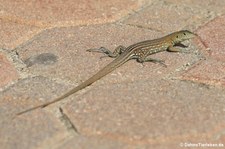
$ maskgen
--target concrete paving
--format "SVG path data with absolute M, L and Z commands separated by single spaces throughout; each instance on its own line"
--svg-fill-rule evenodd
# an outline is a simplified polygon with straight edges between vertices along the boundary
M 225 148 L 225 39 L 225 0 L 198 0 L 128 0 L 90 1 L 86 0 L 50 1 L 20 1 L 8 0 L 1 1 L 0 10 L 0 97 L 0 148 L 7 149 L 75 149 L 140 149 L 219 148 Z M 109 63 L 111 58 L 100 58 L 103 54 L 86 52 L 86 49 L 104 47 L 112 50 L 121 45 L 127 46 L 140 41 L 158 38 L 181 29 L 186 29 L 196 33 L 198 37 L 184 43 L 187 47 L 180 53 L 163 52 L 151 56 L 155 58 L 165 60 L 167 67 L 159 64 L 149 63 L 140 64 L 135 61 L 130 61 L 90 86 L 55 104 L 29 112 L 17 117 L 16 113 L 52 100 L 83 82 Z

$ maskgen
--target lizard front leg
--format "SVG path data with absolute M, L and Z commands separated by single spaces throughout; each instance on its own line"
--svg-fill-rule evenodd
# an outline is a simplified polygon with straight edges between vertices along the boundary
M 91 52 L 98 52 L 103 53 L 110 57 L 115 58 L 119 56 L 119 55 L 125 51 L 126 47 L 119 45 L 121 46 L 119 46 L 112 52 L 106 48 L 105 47 L 101 47 L 98 49 L 89 49 L 86 51 Z
M 169 46 L 167 50 L 171 52 L 180 52 L 182 50 L 180 49 L 179 49 L 173 46 Z

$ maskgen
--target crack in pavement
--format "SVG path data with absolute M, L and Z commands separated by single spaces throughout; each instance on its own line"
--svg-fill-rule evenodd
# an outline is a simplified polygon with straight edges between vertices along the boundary
M 66 127 L 68 131 L 72 132 L 72 133 L 77 135 L 78 133 L 79 135 L 79 132 L 76 127 L 65 113 L 64 113 L 62 108 L 60 106 L 59 109 L 61 115 L 60 119 L 64 124 Z

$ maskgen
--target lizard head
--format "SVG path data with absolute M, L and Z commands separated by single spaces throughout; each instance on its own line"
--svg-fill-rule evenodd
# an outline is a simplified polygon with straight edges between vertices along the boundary
M 171 34 L 171 37 L 173 38 L 171 38 L 174 44 L 179 43 L 186 40 L 196 37 L 197 35 L 187 30 L 182 30 Z

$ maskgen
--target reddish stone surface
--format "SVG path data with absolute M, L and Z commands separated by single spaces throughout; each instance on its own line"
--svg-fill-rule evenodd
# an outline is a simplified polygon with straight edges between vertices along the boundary
M 160 1 L 154 0 L 96 1 L 81 0 L 55 1 L 1 1 L 0 10 L 0 47 L 7 51 L 7 57 L 0 53 L 0 86 L 4 85 L 0 93 L 0 144 L 3 149 L 26 148 L 54 148 L 58 149 L 71 148 L 90 148 L 109 149 L 113 148 L 130 149 L 146 149 L 151 148 L 160 149 L 197 148 L 192 146 L 201 143 L 213 143 L 225 146 L 225 121 L 224 117 L 225 93 L 223 88 L 224 84 L 224 43 L 223 39 L 224 33 L 224 12 L 225 1 L 221 0 L 214 1 L 210 0 L 201 1 L 191 0 L 180 1 L 176 0 L 166 0 Z M 18 117 L 13 117 L 18 112 L 41 104 L 54 99 L 88 78 L 113 60 L 109 58 L 99 59 L 103 55 L 96 53 L 87 53 L 86 49 L 103 46 L 112 50 L 119 45 L 129 46 L 129 45 L 143 40 L 157 38 L 181 29 L 188 29 L 197 33 L 200 38 L 191 40 L 191 44 L 183 43 L 188 46 L 186 53 L 171 53 L 165 52 L 154 55 L 150 57 L 165 60 L 166 68 L 161 65 L 151 63 L 139 64 L 134 61 L 130 61 L 84 90 L 48 107 L 32 111 Z M 16 71 L 14 67 L 21 68 Z M 15 61 L 12 66 L 11 60 Z M 18 76 L 22 77 L 18 81 Z
M 0 32 L 1 37 L 0 42 L 0 47 L 8 49 L 12 49 L 21 44 L 25 42 L 29 39 L 36 35 L 43 30 L 47 28 L 58 27 L 67 27 L 80 25 L 95 24 L 113 22 L 127 15 L 133 11 L 133 10 L 137 10 L 151 2 L 145 0 L 141 0 L 135 1 L 129 0 L 119 1 L 121 0 L 108 1 L 106 4 L 103 0 L 99 1 L 87 1 L 80 0 L 72 1 L 74 0 L 64 1 L 60 0 L 54 1 L 28 1 L 30 0 L 23 1 L 19 1 L 9 0 L 7 1 L 1 1 L 0 24 L 1 29 Z
M 57 120 L 53 114 L 47 113 L 40 111 L 36 111 L 32 113 L 12 119 L 13 118 L 9 117 L 8 120 L 2 121 L 1 119 L 0 124 L 0 140 L 1 148 L 9 149 L 18 148 L 36 148 L 44 143 L 53 139 L 60 141 L 65 140 L 68 136 L 68 134 L 65 128 L 60 122 L 61 121 Z M 58 138 L 55 137 L 58 136 Z
M 208 48 L 210 55 L 211 58 L 221 61 L 225 62 L 225 42 L 223 38 L 225 34 L 224 28 L 223 27 L 225 24 L 225 15 L 220 17 L 219 17 L 211 21 L 202 27 L 197 30 L 197 34 L 200 36 L 201 40 L 205 46 L 207 48 Z
M 225 62 L 224 64 L 225 58 L 225 42 L 223 38 L 222 38 L 225 34 L 224 28 L 223 27 L 225 24 L 225 16 L 221 16 L 216 19 L 213 20 L 197 30 L 197 34 L 198 34 L 201 41 L 204 46 L 202 53 L 205 53 L 206 58 L 207 59 L 192 67 L 187 71 L 185 71 L 182 75 L 182 79 L 194 81 L 211 85 L 220 85 L 224 86 L 225 84 Z
M 22 59 L 25 63 L 32 57 L 37 57 L 44 53 L 50 53 L 53 57 L 57 57 L 56 61 L 49 65 L 42 63 L 33 63 L 33 65 L 28 66 L 29 71 L 39 75 L 50 77 L 54 77 L 80 83 L 88 78 L 112 61 L 114 59 L 108 58 L 99 59 L 103 56 L 103 54 L 86 52 L 86 49 L 94 48 L 105 47 L 113 51 L 117 46 L 122 45 L 126 46 L 144 40 L 152 39 L 166 35 L 144 29 L 136 28 L 131 26 L 121 25 L 93 25 L 95 26 L 54 29 L 44 32 L 40 34 L 28 42 L 28 43 L 16 49 Z M 167 75 L 176 69 L 184 66 L 188 63 L 192 63 L 197 58 L 193 53 L 193 49 L 189 48 L 185 48 L 189 53 L 181 53 L 165 52 L 150 56 L 153 58 L 165 60 L 167 68 L 160 64 L 148 63 L 141 64 L 133 60 L 130 61 L 102 79 L 112 83 L 133 80 L 138 80 L 144 78 L 153 78 Z
M 91 137 L 77 136 L 69 139 L 65 142 L 56 148 L 59 149 L 77 149 L 75 148 L 89 149 L 91 148 L 96 149 L 124 149 L 128 147 L 128 144 L 115 140 L 106 139 L 101 137 Z
M 0 116 L 4 117 L 4 115 L 8 115 L 12 114 L 14 115 L 19 112 L 26 109 L 42 103 L 45 102 L 49 101 L 53 99 L 60 94 L 59 90 L 65 92 L 66 87 L 62 84 L 59 84 L 52 81 L 46 78 L 39 76 L 37 77 L 31 77 L 19 80 L 18 82 L 9 87 L 1 94 L 0 99 L 3 99 L 0 101 L 1 111 Z
M 143 5 L 147 4 L 147 1 L 140 0 L 136 1 L 128 0 L 119 1 L 121 0 L 108 1 L 107 3 L 103 0 L 98 1 L 78 0 L 75 1 L 71 0 L 64 1 L 60 0 L 56 1 L 28 1 L 30 0 L 23 1 L 19 1 L 10 0 L 1 2 L 2 10 L 4 10 L 2 15 L 12 19 L 13 20 L 17 20 L 24 23 L 40 27 L 47 27 L 66 26 L 70 26 L 86 24 L 92 24 L 110 22 L 114 21 L 125 16 L 133 10 L 137 10 Z
M 220 9 L 224 8 L 224 1 L 222 0 L 213 1 L 211 0 L 206 0 L 203 2 L 204 1 L 188 0 L 183 1 L 177 0 L 164 0 L 167 2 L 173 3 L 177 5 L 184 5 L 188 7 L 189 7 L 193 6 L 191 7 L 199 8 L 199 11 L 203 12 L 202 9 L 203 7 L 205 11 L 206 10 L 209 10 L 208 15 L 212 15 L 210 13 L 216 12 L 225 13 Z M 207 16 L 210 17 L 212 16 Z
M 219 140 L 225 135 L 220 132 L 224 130 L 224 113 L 225 95 L 223 89 L 219 89 L 189 82 L 173 81 L 154 79 L 148 79 L 150 80 L 135 81 L 131 83 L 124 83 L 111 85 L 99 86 L 95 88 L 83 95 L 75 98 L 64 107 L 64 111 L 75 125 L 79 133 L 89 136 L 99 136 L 132 144 L 162 145 L 165 146 L 178 145 L 183 142 L 202 142 L 223 143 Z
M 19 76 L 16 69 L 15 68 L 13 64 L 12 66 L 12 64 L 2 52 L 0 52 L 0 75 L 1 73 L 0 78 L 0 88 L 10 84 L 11 83 L 19 78 Z
M 195 5 L 190 8 L 188 4 L 186 7 L 185 3 L 182 3 L 178 5 L 177 3 L 172 3 L 165 1 L 159 1 L 161 2 L 156 2 L 151 5 L 145 9 L 133 15 L 124 21 L 123 23 L 141 27 L 148 28 L 152 30 L 157 30 L 161 32 L 172 32 L 183 29 L 189 29 L 196 28 L 191 25 L 195 22 L 199 22 L 206 17 L 204 17 L 206 10 L 202 10 L 200 11 L 198 7 Z
M 200 62 L 200 63 L 193 67 L 183 73 L 181 79 L 194 81 L 195 82 L 207 84 L 212 85 L 220 85 L 224 86 L 225 84 L 225 64 L 222 62 L 216 60 L 208 59 L 208 60 Z
M 41 77 L 36 77 L 32 78 L 22 79 L 12 86 L 8 88 L 0 94 L 0 140 L 1 148 L 9 149 L 18 148 L 36 148 L 45 144 L 53 139 L 57 142 L 56 140 L 61 141 L 67 138 L 69 135 L 65 127 L 60 119 L 56 118 L 54 112 L 50 113 L 43 109 L 38 109 L 29 113 L 23 114 L 25 115 L 16 116 L 16 113 L 39 104 L 50 99 L 55 95 L 54 91 L 54 87 L 61 88 L 62 90 L 62 85 L 57 84 L 45 78 Z
M 36 27 L 22 24 L 19 24 L 15 22 L 7 20 L 8 19 L 0 19 L 0 29 L 1 27 L 0 34 L 1 38 L 0 39 L 0 48 L 8 49 L 12 49 L 16 47 L 26 41 L 30 38 L 36 34 L 41 30 Z M 1 15 L 0 17 L 1 18 Z

